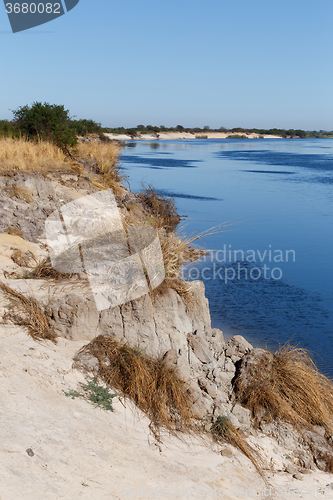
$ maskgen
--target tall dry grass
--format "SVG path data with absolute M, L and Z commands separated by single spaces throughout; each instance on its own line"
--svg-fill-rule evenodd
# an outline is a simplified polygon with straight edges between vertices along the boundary
M 30 189 L 24 186 L 20 186 L 12 185 L 8 187 L 3 190 L 12 198 L 16 198 L 20 200 L 24 201 L 29 204 L 31 201 L 33 197 L 32 193 Z
M 316 425 L 324 427 L 328 436 L 333 435 L 333 381 L 319 372 L 309 354 L 306 350 L 286 344 L 273 355 L 269 353 L 261 358 L 243 374 L 237 377 L 235 383 L 236 394 L 239 402 L 252 411 L 254 418 L 258 421 L 259 416 L 269 422 L 277 418 L 287 421 L 300 430 Z
M 198 260 L 208 253 L 204 249 L 196 248 L 192 245 L 202 238 L 221 233 L 229 224 L 223 223 L 197 234 L 187 235 L 184 228 L 179 228 L 178 232 L 173 231 L 167 232 L 162 228 L 158 230 L 164 263 L 165 273 L 165 279 L 162 285 L 176 290 L 179 295 L 188 300 L 188 304 L 190 304 L 191 298 L 191 283 L 184 279 L 183 272 L 183 266 L 190 263 Z
M 111 337 L 99 336 L 81 350 L 81 352 L 89 352 L 99 360 L 99 367 L 98 376 L 108 385 L 117 390 L 124 396 L 129 398 L 148 416 L 151 421 L 152 430 L 158 434 L 161 427 L 173 432 L 179 430 L 188 431 L 192 426 L 192 422 L 190 409 L 191 405 L 186 384 L 178 375 L 175 369 L 163 363 L 162 359 L 156 359 Z
M 41 141 L 36 143 L 24 139 L 0 138 L 0 172 L 34 171 L 39 171 L 56 168 L 61 168 L 66 157 L 62 151 L 57 147 L 49 142 Z
M 211 432 L 213 437 L 216 442 L 221 443 L 226 442 L 237 448 L 252 462 L 256 469 L 258 473 L 262 476 L 262 462 L 261 458 L 251 446 L 243 439 L 241 435 L 226 416 L 218 416 L 213 424 L 211 428 Z
M 100 142 L 96 140 L 88 142 L 82 142 L 77 145 L 75 152 L 75 156 L 80 160 L 87 160 L 90 169 L 99 176 L 95 178 L 91 177 L 92 182 L 97 188 L 102 189 L 112 188 L 115 194 L 120 194 L 121 190 L 120 191 L 119 183 L 122 179 L 119 162 L 120 145 L 110 142 Z
M 33 142 L 22 138 L 17 139 L 7 138 L 0 138 L 0 173 L 26 172 L 33 171 L 45 171 L 67 167 L 82 175 L 89 177 L 93 185 L 99 189 L 105 189 L 112 188 L 115 194 L 121 194 L 122 190 L 119 184 L 122 179 L 120 169 L 118 156 L 120 151 L 120 147 L 113 143 L 94 141 L 87 143 L 79 143 L 74 153 L 78 160 L 74 162 L 75 158 L 66 156 L 62 150 L 51 143 L 46 141 Z M 16 197 L 23 197 L 24 193 L 13 192 L 12 195 Z M 25 201 L 29 202 L 28 198 L 28 194 L 25 194 Z
M 39 262 L 34 266 L 32 270 L 25 274 L 24 279 L 41 279 L 45 280 L 46 279 L 56 284 L 61 281 L 67 281 L 73 278 L 79 276 L 75 273 L 66 273 L 60 272 L 53 267 L 51 261 L 50 257 L 47 257 Z
M 38 341 L 43 340 L 50 340 L 56 344 L 57 337 L 49 320 L 45 312 L 35 298 L 26 296 L 3 283 L 0 282 L 0 288 L 8 298 L 10 303 L 8 311 L 4 314 L 4 320 L 8 319 L 17 325 L 27 328 L 28 332 L 33 339 Z
M 21 267 L 31 267 L 35 262 L 36 264 L 36 260 L 33 254 L 29 250 L 24 252 L 20 249 L 18 248 L 13 251 L 11 258 L 15 264 L 16 264 Z
M 168 231 L 174 231 L 180 222 L 181 218 L 177 211 L 174 199 L 171 197 L 161 196 L 151 185 L 147 185 L 142 193 L 139 193 L 140 198 L 150 213 L 151 221 L 152 226 L 156 229 L 164 227 Z

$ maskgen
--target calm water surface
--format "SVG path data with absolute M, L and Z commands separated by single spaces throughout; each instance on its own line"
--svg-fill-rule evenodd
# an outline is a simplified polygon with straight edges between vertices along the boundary
M 254 345 L 274 350 L 288 340 L 310 350 L 322 371 L 333 376 L 333 269 L 332 260 L 333 238 L 333 140 L 317 139 L 296 140 L 267 139 L 263 140 L 209 140 L 137 142 L 124 149 L 121 161 L 124 172 L 127 176 L 132 190 L 142 190 L 142 183 L 151 184 L 162 194 L 174 196 L 179 214 L 187 216 L 184 222 L 186 234 L 199 233 L 226 221 L 230 224 L 223 232 L 200 240 L 200 245 L 209 250 L 214 250 L 213 256 L 189 269 L 192 278 L 203 279 L 210 304 L 213 326 L 222 329 L 227 337 L 241 333 Z

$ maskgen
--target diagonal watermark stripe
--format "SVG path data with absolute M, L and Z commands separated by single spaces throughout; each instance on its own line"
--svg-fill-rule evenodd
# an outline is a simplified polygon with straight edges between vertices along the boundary
M 155 288 L 163 282 L 165 275 L 163 259 L 159 238 L 157 233 L 153 228 L 144 226 L 123 226 L 121 215 L 112 191 L 106 190 L 79 199 L 64 205 L 61 209 L 54 212 L 46 219 L 45 224 L 46 235 L 52 264 L 55 269 L 63 273 L 86 273 L 93 293 L 97 309 L 102 310 L 117 306 L 138 298 Z
M 64 0 L 66 7 L 67 11 L 69 11 L 75 7 L 79 2 L 79 0 Z
M 15 33 L 36 27 L 51 21 L 65 14 L 62 0 L 3 0 L 13 33 Z M 64 0 L 67 12 L 73 9 L 79 2 L 79 0 Z

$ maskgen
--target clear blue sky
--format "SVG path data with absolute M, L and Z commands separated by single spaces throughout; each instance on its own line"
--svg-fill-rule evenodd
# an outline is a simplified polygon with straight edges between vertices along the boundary
M 10 110 L 37 100 L 63 105 L 79 118 L 91 118 L 107 126 L 135 126 L 139 124 L 226 127 L 273 127 L 333 130 L 333 0 L 280 0 L 274 2 L 270 0 L 168 0 L 80 0 L 79 4 L 70 12 L 58 19 L 29 31 L 12 34 L 4 6 L 0 4 L 1 81 L 0 118 L 12 118 Z

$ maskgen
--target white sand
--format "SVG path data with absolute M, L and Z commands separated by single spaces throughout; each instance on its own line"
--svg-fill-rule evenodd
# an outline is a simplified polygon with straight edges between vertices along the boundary
M 72 399 L 64 395 L 63 391 L 77 388 L 79 381 L 84 381 L 83 374 L 71 368 L 72 358 L 83 343 L 60 339 L 56 346 L 49 342 L 41 344 L 30 339 L 25 332 L 14 326 L 0 326 L 0 398 L 1 427 L 0 468 L 0 499 L 4 500 L 113 499 L 138 498 L 141 489 L 141 498 L 206 498 L 222 498 L 229 499 L 262 498 L 263 482 L 255 471 L 253 465 L 239 452 L 231 447 L 231 457 L 225 457 L 198 439 L 164 437 L 162 446 L 158 444 L 149 431 L 147 419 L 127 401 L 126 408 L 117 400 L 114 404 L 114 413 L 106 412 L 81 399 Z M 332 476 L 318 472 L 303 476 L 304 481 L 298 481 L 285 473 L 266 473 L 270 484 L 298 487 L 324 486 L 332 481 Z M 256 442 L 268 459 L 276 457 L 276 465 L 282 460 L 280 449 L 267 436 Z M 329 498 L 326 494 L 314 497 L 310 494 L 291 498 Z M 151 495 L 155 488 L 164 489 L 164 494 Z M 25 451 L 31 447 L 35 455 L 31 457 Z M 271 496 L 270 498 L 288 498 L 288 496 Z M 213 495 L 214 488 L 221 491 Z
M 202 137 L 207 135 L 207 139 L 225 139 L 229 136 L 241 135 L 245 135 L 245 134 L 235 133 L 226 133 L 212 132 L 206 131 L 208 132 L 197 133 L 199 134 L 193 134 L 185 132 L 162 132 L 158 134 L 158 138 L 155 134 L 143 134 L 139 136 L 135 137 L 135 140 L 157 140 L 155 139 L 164 140 L 194 139 Z M 133 140 L 129 135 L 121 134 L 112 134 L 106 133 L 105 135 L 111 139 L 119 140 L 124 141 L 129 140 Z M 259 134 L 251 133 L 246 136 L 251 139 L 259 138 Z M 265 135 L 264 134 L 263 138 L 274 138 L 281 139 L 281 136 Z

